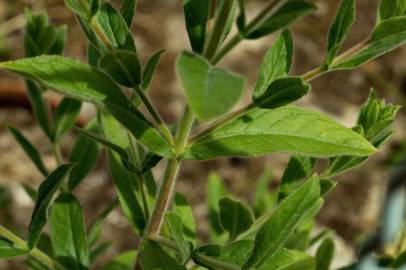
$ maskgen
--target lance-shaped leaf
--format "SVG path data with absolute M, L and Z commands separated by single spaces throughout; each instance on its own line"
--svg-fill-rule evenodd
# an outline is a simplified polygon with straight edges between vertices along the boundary
M 140 250 L 140 253 L 138 257 L 139 262 L 143 270 L 150 269 L 161 269 L 182 270 L 187 270 L 183 265 L 178 264 L 176 260 L 165 252 L 158 244 L 149 241 L 145 241 Z
M 123 0 L 122 3 L 120 10 L 121 13 L 123 18 L 125 21 L 129 29 L 131 29 L 132 22 L 137 4 L 137 0 Z
M 288 30 L 285 30 L 274 43 L 270 49 L 267 52 L 261 64 L 258 78 L 255 87 L 253 95 L 253 99 L 259 98 L 268 88 L 273 81 L 278 78 L 287 76 L 288 72 L 289 73 L 292 61 L 293 51 L 293 40 L 291 34 Z
M 308 157 L 293 156 L 290 159 L 282 177 L 278 193 L 278 202 L 282 201 L 286 197 L 300 185 L 300 181 L 310 176 L 314 169 L 316 160 L 314 158 Z
M 114 257 L 114 258 L 101 268 L 101 270 L 132 270 L 134 266 L 134 264 L 136 257 L 136 252 L 134 251 L 130 251 L 118 255 Z
M 365 43 L 363 47 L 350 57 L 345 59 L 340 60 L 332 63 L 331 69 L 353 69 L 381 55 L 399 47 L 406 42 L 406 16 L 399 17 L 395 17 L 382 22 L 376 27 L 369 40 Z
M 306 94 L 310 90 L 310 85 L 303 80 L 302 78 L 298 77 L 288 77 L 274 80 L 264 92 L 262 95 L 254 99 L 256 105 L 261 108 L 271 109 L 275 108 L 280 107 L 293 102 L 299 99 Z
M 133 52 L 118 50 L 113 52 L 109 52 L 102 56 L 102 57 L 99 61 L 99 67 L 112 77 L 115 81 L 121 85 L 128 87 L 134 87 L 141 82 L 141 67 L 137 55 Z
M 130 130 L 139 141 L 154 152 L 167 157 L 174 155 L 172 150 L 168 142 L 164 138 L 140 112 L 135 108 L 117 85 L 107 75 L 88 65 L 82 64 L 74 60 L 57 56 L 40 56 L 42 57 L 31 58 L 8 62 L 0 63 L 0 67 L 14 72 L 37 81 L 67 96 L 84 101 L 91 102 L 100 107 L 105 108 L 113 114 L 126 128 Z
M 51 239 L 54 252 L 56 258 L 66 269 L 79 270 L 84 270 L 89 269 L 89 263 L 90 259 L 89 254 L 89 249 L 83 216 L 83 213 L 79 202 L 72 194 L 66 193 L 62 193 L 57 198 L 51 208 L 50 215 L 50 223 Z
M 60 186 L 64 179 L 64 178 L 74 166 L 73 164 L 65 164 L 60 166 L 54 171 L 43 181 L 38 190 L 37 198 L 35 206 L 32 215 L 29 227 L 28 238 L 27 242 L 30 249 L 34 248 L 38 241 L 40 237 L 42 230 L 45 225 L 47 221 L 47 211 L 53 196 Z
M 69 98 L 64 98 L 59 105 L 56 111 L 55 117 L 55 121 L 56 125 L 55 124 L 54 139 L 56 140 L 69 130 L 75 123 L 78 116 L 80 112 L 81 106 L 81 102 L 77 100 Z
M 30 251 L 29 250 L 21 248 L 22 247 L 16 247 L 13 243 L 8 241 L 8 240 L 1 238 L 0 239 L 0 258 L 1 260 L 8 259 L 24 255 L 28 253 Z
M 335 251 L 335 247 L 334 242 L 330 239 L 325 239 L 318 248 L 316 254 L 316 270 L 329 270 L 334 256 Z
M 250 228 L 254 221 L 254 216 L 251 210 L 248 205 L 241 201 L 234 200 L 229 197 L 223 197 L 219 202 L 219 213 L 221 225 L 223 229 L 229 233 L 229 237 L 231 241 L 244 232 Z
M 283 248 L 279 248 L 275 253 L 275 255 L 269 258 L 261 267 L 257 269 L 262 270 L 266 270 L 270 269 L 275 270 L 313 270 L 315 266 L 314 258 L 313 258 L 305 253 L 300 252 Z
M 244 34 L 247 39 L 256 39 L 272 33 L 278 30 L 285 28 L 297 19 L 315 10 L 315 6 L 311 4 L 301 0 L 290 0 L 283 5 L 275 12 L 270 14 L 258 27 L 254 29 L 250 32 Z
M 255 156 L 268 154 L 276 152 L 285 152 L 299 155 L 316 157 L 344 155 L 366 156 L 372 154 L 376 149 L 360 135 L 334 121 L 328 117 L 306 109 L 292 106 L 286 106 L 271 110 L 255 108 L 250 110 L 240 117 L 204 135 L 195 138 L 188 147 L 183 157 L 187 159 L 205 160 L 225 156 Z
M 19 131 L 14 127 L 9 125 L 8 128 L 16 140 L 20 145 L 29 158 L 30 158 L 39 171 L 44 175 L 42 176 L 47 176 L 49 172 L 43 162 L 40 154 L 33 144 Z
M 313 177 L 302 185 L 302 186 L 286 198 L 278 207 L 273 214 L 260 229 L 255 238 L 255 245 L 250 257 L 244 265 L 242 269 L 250 269 L 254 268 L 258 269 L 277 253 L 278 249 L 282 247 L 290 235 L 295 229 L 306 215 L 306 214 L 318 201 L 320 197 L 320 187 L 318 177 Z
M 380 1 L 379 10 L 379 20 L 382 21 L 395 17 L 405 15 L 406 11 L 406 1 L 404 0 L 382 0 Z
M 327 46 L 327 56 L 326 63 L 329 67 L 340 49 L 348 34 L 355 20 L 356 14 L 356 0 L 343 0 L 334 21 L 331 26 L 329 30 Z
M 234 106 L 241 96 L 244 88 L 245 80 L 241 77 L 211 65 L 207 60 L 200 56 L 183 52 L 177 61 L 176 66 L 177 74 L 183 85 L 189 105 L 199 120 L 208 120 L 221 115 L 227 112 Z
M 184 0 L 182 1 L 187 30 L 192 48 L 194 52 L 198 53 L 202 53 L 203 49 L 204 49 L 206 33 L 210 0 Z
M 164 51 L 165 50 L 161 49 L 154 53 L 147 61 L 147 62 L 144 67 L 142 73 L 142 79 L 141 86 L 144 91 L 148 91 L 153 76 L 157 68 L 161 55 Z
M 69 157 L 70 161 L 77 164 L 72 170 L 68 179 L 68 188 L 70 192 L 77 187 L 84 179 L 90 172 L 95 165 L 99 157 L 101 152 L 101 148 L 99 144 L 95 141 L 80 133 L 73 147 Z M 91 121 L 85 128 L 86 130 L 95 134 L 99 133 L 96 121 Z

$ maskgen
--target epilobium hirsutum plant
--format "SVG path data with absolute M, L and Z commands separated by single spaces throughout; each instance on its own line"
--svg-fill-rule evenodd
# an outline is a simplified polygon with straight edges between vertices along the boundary
M 398 108 L 378 100 L 373 90 L 360 112 L 357 123 L 350 129 L 319 113 L 289 104 L 307 94 L 311 87 L 309 81 L 327 72 L 355 68 L 372 59 L 398 47 L 406 41 L 406 14 L 405 1 L 381 0 L 376 26 L 368 39 L 345 52 L 339 52 L 356 17 L 356 0 L 343 0 L 328 34 L 326 60 L 317 68 L 301 76 L 289 76 L 293 52 L 293 38 L 288 25 L 317 8 L 304 0 L 270 0 L 252 21 L 246 22 L 244 0 L 186 0 L 182 2 L 192 51 L 181 52 L 176 62 L 176 72 L 188 102 L 174 133 L 161 118 L 148 97 L 148 90 L 162 51 L 158 51 L 142 65 L 137 55 L 136 44 L 130 32 L 136 0 L 124 0 L 118 10 L 109 1 L 89 0 L 65 0 L 66 5 L 74 12 L 88 40 L 88 65 L 62 56 L 66 28 L 51 26 L 44 15 L 27 14 L 27 26 L 24 43 L 27 58 L 15 61 L 0 63 L 0 67 L 27 78 L 27 88 L 37 120 L 53 146 L 58 167 L 51 171 L 44 164 L 38 151 L 16 128 L 9 128 L 45 178 L 38 190 L 25 187 L 36 203 L 25 241 L 1 226 L 0 257 L 5 259 L 17 256 L 27 256 L 27 265 L 33 269 L 91 269 L 95 260 L 106 248 L 99 240 L 101 222 L 119 204 L 140 241 L 137 250 L 118 256 L 102 269 L 182 270 L 187 269 L 261 270 L 277 269 L 328 270 L 334 251 L 334 245 L 325 232 L 311 239 L 314 217 L 323 205 L 323 196 L 336 185 L 331 178 L 361 164 L 392 134 L 391 126 Z M 282 151 L 292 155 L 274 200 L 266 188 L 266 180 L 260 180 L 253 206 L 227 195 L 221 181 L 213 175 L 210 179 L 208 194 L 212 244 L 202 244 L 196 235 L 192 212 L 184 197 L 174 193 L 178 172 L 183 160 L 206 160 L 222 157 L 267 155 Z M 270 34 L 280 35 L 264 57 L 250 103 L 238 111 L 230 112 L 239 100 L 245 88 L 244 77 L 214 66 L 242 41 L 260 38 Z M 101 145 L 107 149 L 109 167 L 118 199 L 108 203 L 105 211 L 86 229 L 80 204 L 73 193 L 91 170 L 98 157 Z M 75 128 L 80 134 L 66 163 L 59 150 L 61 136 L 74 125 L 82 102 L 90 102 L 97 107 L 97 117 L 83 129 Z M 45 92 L 51 90 L 66 96 L 53 114 L 42 97 Z M 162 158 L 167 165 L 158 189 L 151 171 Z M 324 171 L 314 174 L 316 158 L 328 158 L 330 162 Z M 320 239 L 324 239 L 314 257 L 305 252 Z M 227 37 L 235 20 L 239 32 L 232 38 Z M 48 222 L 49 234 L 42 231 Z

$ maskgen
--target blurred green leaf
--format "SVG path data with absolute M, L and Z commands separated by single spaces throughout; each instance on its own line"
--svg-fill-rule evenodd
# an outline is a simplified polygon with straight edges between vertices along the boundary
M 316 254 L 316 270 L 329 270 L 334 256 L 335 251 L 335 247 L 334 242 L 330 239 L 325 239 L 318 248 Z
M 56 140 L 69 130 L 75 123 L 77 118 L 79 115 L 81 107 L 81 102 L 77 100 L 69 98 L 64 98 L 60 103 L 56 110 L 55 119 L 55 123 L 54 139 Z

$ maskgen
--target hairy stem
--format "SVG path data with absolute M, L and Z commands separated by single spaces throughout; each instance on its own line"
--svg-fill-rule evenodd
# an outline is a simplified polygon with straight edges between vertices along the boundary
M 56 262 L 43 252 L 37 248 L 33 248 L 28 254 L 42 263 L 52 270 L 65 270 L 60 264 Z M 25 241 L 11 232 L 1 225 L 0 226 L 0 236 L 12 242 L 17 248 L 28 250 L 28 246 Z

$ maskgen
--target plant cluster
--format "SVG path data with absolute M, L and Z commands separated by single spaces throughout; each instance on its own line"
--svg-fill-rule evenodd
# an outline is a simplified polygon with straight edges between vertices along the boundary
M 99 239 L 102 222 L 112 209 L 120 206 L 140 241 L 137 250 L 119 255 L 101 269 L 183 270 L 187 269 L 258 270 L 275 269 L 328 270 L 334 253 L 334 244 L 326 231 L 313 237 L 314 217 L 323 205 L 324 197 L 336 184 L 331 178 L 363 163 L 393 133 L 392 126 L 398 107 L 377 99 L 373 90 L 360 112 L 357 122 L 352 129 L 343 126 L 329 117 L 316 112 L 289 104 L 301 98 L 310 91 L 309 81 L 328 72 L 354 68 L 402 45 L 406 40 L 406 2 L 402 0 L 381 0 L 377 22 L 369 38 L 343 53 L 339 53 L 356 17 L 356 0 L 343 0 L 328 32 L 326 60 L 317 68 L 301 76 L 289 76 L 293 55 L 293 38 L 288 25 L 317 9 L 314 5 L 302 0 L 272 0 L 250 22 L 246 21 L 244 0 L 182 0 L 182 4 L 192 51 L 181 52 L 176 62 L 176 71 L 187 101 L 182 119 L 171 128 L 163 121 L 148 97 L 149 87 L 163 50 L 156 52 L 142 66 L 131 30 L 136 0 L 123 0 L 119 10 L 108 1 L 90 0 L 65 0 L 66 6 L 74 12 L 88 40 L 88 65 L 63 56 L 66 28 L 50 25 L 45 15 L 35 15 L 28 11 L 24 43 L 26 59 L 0 63 L 0 67 L 26 78 L 27 89 L 36 118 L 53 147 L 58 167 L 51 171 L 45 166 L 38 151 L 21 132 L 10 126 L 10 131 L 45 178 L 37 190 L 25 185 L 26 192 L 36 201 L 25 241 L 0 225 L 0 259 L 26 255 L 29 269 L 82 270 L 91 268 L 96 260 L 106 250 L 106 244 Z M 267 155 L 278 151 L 292 154 L 277 192 L 267 192 L 267 176 L 259 181 L 254 203 L 250 205 L 228 194 L 220 179 L 213 176 L 209 179 L 208 199 L 211 243 L 205 244 L 197 237 L 192 211 L 182 194 L 173 194 L 179 169 L 183 160 L 207 160 L 222 157 Z M 264 56 L 250 103 L 238 111 L 229 112 L 239 100 L 245 88 L 245 78 L 214 65 L 242 41 L 256 39 L 279 32 L 279 36 Z M 106 203 L 106 210 L 86 228 L 80 203 L 73 193 L 92 169 L 103 146 L 106 150 L 111 175 L 118 199 Z M 91 102 L 97 109 L 97 116 L 83 128 L 74 127 L 79 135 L 66 163 L 60 152 L 61 137 L 75 125 L 82 102 Z M 45 91 L 56 91 L 65 97 L 53 113 L 44 100 Z M 160 160 L 165 160 L 166 169 L 158 188 L 151 171 Z M 321 171 L 315 171 L 316 160 L 327 157 L 329 164 Z M 239 32 L 233 37 L 227 37 L 235 21 Z M 306 251 L 320 241 L 315 257 Z M 42 230 L 49 223 L 49 234 Z

